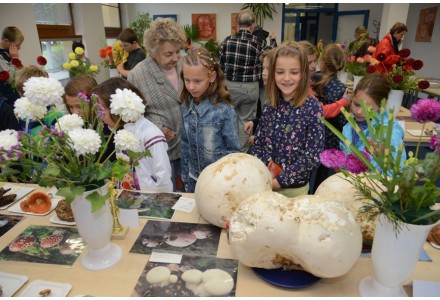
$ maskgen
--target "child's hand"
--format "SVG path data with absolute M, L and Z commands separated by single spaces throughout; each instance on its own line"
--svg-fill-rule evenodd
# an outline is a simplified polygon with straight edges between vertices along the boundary
M 249 145 L 250 144 L 253 144 L 255 139 L 255 136 L 253 135 L 251 135 L 248 140 Z
M 254 124 L 253 121 L 249 121 L 244 125 L 243 129 L 246 133 L 250 135 L 252 132 Z
M 164 134 L 167 141 L 169 141 L 173 139 L 176 135 L 176 132 L 169 129 L 170 128 L 164 127 L 163 126 L 162 130 Z

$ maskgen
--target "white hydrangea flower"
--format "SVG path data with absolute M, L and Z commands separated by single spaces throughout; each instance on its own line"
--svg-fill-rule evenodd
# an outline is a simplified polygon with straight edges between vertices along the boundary
M 90 154 L 96 154 L 100 149 L 101 143 L 102 143 L 100 135 L 93 129 L 89 129 L 77 128 L 77 129 L 70 130 L 68 134 L 73 143 L 74 150 L 77 156 Z
M 83 119 L 78 115 L 76 114 L 69 114 L 61 117 L 56 124 L 56 128 L 63 131 L 68 132 L 74 129 L 81 128 L 83 128 L 82 127 L 84 123 Z
M 115 147 L 116 149 L 121 151 L 124 150 L 131 150 L 136 152 L 141 150 L 140 149 L 141 145 L 140 141 L 136 135 L 125 129 L 121 129 L 123 130 L 118 130 L 114 137 Z
M 17 99 L 14 104 L 14 112 L 19 118 L 24 119 L 42 119 L 45 115 L 47 113 L 47 109 L 46 106 L 36 105 L 35 105 L 29 101 L 26 97 L 22 97 L 22 98 Z
M 120 90 L 122 89 L 117 89 L 115 94 L 112 94 L 110 99 L 111 103 L 110 105 L 111 113 L 116 115 L 120 115 L 123 121 L 127 123 L 134 122 L 143 116 L 145 110 L 145 106 L 142 99 L 135 93 L 128 89 Z
M 7 151 L 11 149 L 11 147 L 18 145 L 20 145 L 20 143 L 18 140 L 18 132 L 14 130 L 9 129 L 5 129 L 7 130 L 0 131 L 0 148 Z
M 24 92 L 24 96 L 29 99 L 29 101 L 36 105 L 44 106 L 53 105 L 58 102 L 64 93 L 64 89 L 61 83 L 57 80 L 52 78 L 40 77 L 30 77 L 24 84 L 23 88 Z

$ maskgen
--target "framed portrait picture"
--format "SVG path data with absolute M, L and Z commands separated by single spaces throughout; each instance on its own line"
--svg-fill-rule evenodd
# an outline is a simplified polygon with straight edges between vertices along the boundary
M 420 42 L 429 42 L 431 41 L 437 13 L 438 7 L 433 7 L 431 8 L 427 8 L 420 11 L 418 24 L 417 28 L 415 41 Z
M 199 40 L 204 40 L 206 41 L 212 39 L 216 40 L 216 14 L 200 13 L 202 14 L 192 14 L 192 24 L 194 24 L 198 26 L 199 30 Z
M 158 18 L 172 18 L 176 23 L 177 21 L 177 15 L 175 14 L 166 14 L 162 15 L 153 15 L 153 20 L 156 20 Z

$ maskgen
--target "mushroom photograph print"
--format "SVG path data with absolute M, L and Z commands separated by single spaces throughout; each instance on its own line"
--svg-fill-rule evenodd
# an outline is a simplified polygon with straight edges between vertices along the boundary
M 230 297 L 235 297 L 237 277 L 238 261 L 231 259 L 223 259 L 211 257 L 197 256 L 185 256 L 184 254 L 180 263 L 168 263 L 148 262 L 139 278 L 137 283 L 131 296 L 138 297 L 192 297 L 196 296 L 203 297 L 215 296 Z
M 0 260 L 22 261 L 36 263 L 56 264 L 65 265 L 72 265 L 85 248 L 85 243 L 75 228 L 43 226 L 30 225 L 16 238 L 6 247 L 0 253 Z
M 216 256 L 220 238 L 221 228 L 208 224 L 200 224 L 158 221 L 153 221 L 149 220 L 145 225 L 130 251 L 132 253 L 149 254 L 153 251 L 181 254 L 201 255 L 210 256 Z

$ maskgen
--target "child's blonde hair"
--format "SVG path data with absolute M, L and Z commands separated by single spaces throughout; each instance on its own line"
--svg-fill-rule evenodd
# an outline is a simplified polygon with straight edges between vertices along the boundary
M 199 65 L 203 66 L 206 70 L 209 76 L 212 72 L 216 72 L 216 77 L 215 81 L 211 83 L 207 89 L 200 98 L 202 99 L 216 94 L 219 96 L 215 98 L 211 97 L 210 101 L 214 103 L 225 102 L 231 104 L 231 100 L 229 92 L 227 90 L 224 78 L 224 75 L 217 61 L 207 49 L 203 48 L 190 48 L 183 60 L 184 65 L 194 66 Z M 181 102 L 185 104 L 187 108 L 189 107 L 191 95 L 184 84 L 180 97 Z M 183 69 L 180 74 L 183 81 L 184 81 Z
M 273 49 L 269 71 L 268 79 L 266 87 L 265 95 L 271 105 L 275 108 L 277 108 L 281 94 L 278 87 L 276 86 L 275 77 L 276 64 L 279 57 L 290 57 L 297 58 L 300 64 L 300 70 L 301 78 L 296 90 L 294 92 L 293 104 L 297 107 L 302 106 L 306 100 L 309 93 L 309 83 L 310 85 L 309 71 L 307 55 L 297 42 L 287 42 Z
M 15 73 L 15 83 L 16 89 L 20 96 L 23 96 L 24 92 L 23 86 L 24 87 L 25 82 L 32 77 L 44 77 L 48 78 L 49 77 L 47 72 L 38 67 L 34 65 L 27 65 L 29 66 L 24 66 L 20 69 L 17 69 Z
M 325 48 L 320 58 L 321 62 L 320 66 L 322 66 L 321 69 L 322 76 L 320 80 L 313 84 L 313 88 L 317 95 L 321 97 L 323 96 L 324 87 L 329 83 L 332 78 L 337 77 L 337 73 L 343 69 L 345 64 L 345 58 L 344 53 L 340 45 L 336 44 L 328 44 Z

